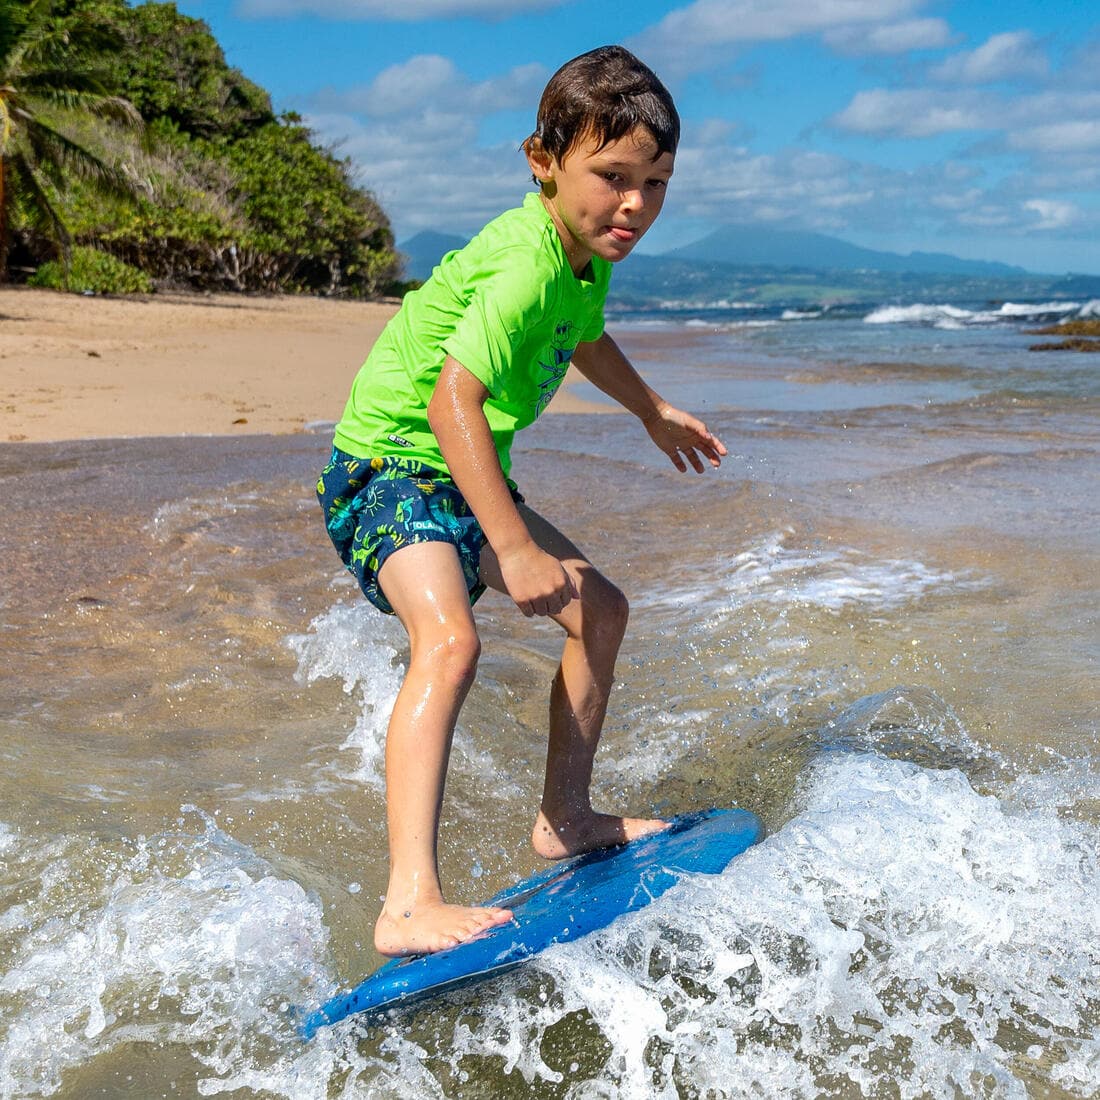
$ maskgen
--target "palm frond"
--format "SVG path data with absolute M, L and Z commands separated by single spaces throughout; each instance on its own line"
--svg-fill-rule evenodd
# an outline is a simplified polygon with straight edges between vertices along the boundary
M 61 74 L 68 77 L 68 87 L 55 80 L 52 85 L 45 79 L 24 82 L 23 89 L 27 99 L 37 99 L 45 107 L 84 113 L 118 123 L 132 129 L 139 130 L 143 128 L 143 121 L 139 111 L 125 98 L 103 94 L 94 80 L 83 82 L 77 79 L 77 74 Z
M 117 124 L 133 131 L 142 128 L 140 114 L 130 102 L 110 94 L 100 67 L 105 50 L 122 45 L 118 31 L 93 10 L 62 11 L 55 0 L 0 0 L 0 151 L 11 182 L 0 195 L 0 282 L 6 277 L 7 232 L 16 205 L 22 217 L 58 241 L 64 257 L 68 254 L 69 233 L 64 223 L 59 200 L 74 179 L 87 179 L 106 194 L 129 199 L 149 190 L 124 163 L 113 163 L 94 147 L 106 143 L 107 124 Z
M 22 152 L 18 152 L 9 158 L 9 178 L 19 186 L 24 198 L 25 215 L 30 225 L 57 241 L 62 255 L 66 262 L 71 248 L 71 237 L 54 200 L 53 190 L 48 182 Z
M 33 151 L 35 163 L 44 168 L 58 187 L 64 187 L 63 175 L 66 170 L 83 178 L 93 180 L 119 197 L 132 197 L 135 193 L 135 181 L 124 169 L 109 163 L 87 145 L 75 140 L 41 116 L 37 116 L 33 124 L 24 127 L 24 138 Z

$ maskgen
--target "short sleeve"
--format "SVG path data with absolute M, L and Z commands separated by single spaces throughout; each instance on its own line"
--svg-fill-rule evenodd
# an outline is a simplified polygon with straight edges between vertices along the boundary
M 512 369 L 530 330 L 547 311 L 547 288 L 551 281 L 546 272 L 541 272 L 529 249 L 516 248 L 500 251 L 490 267 L 483 268 L 469 288 L 469 296 L 461 315 L 442 346 L 444 352 L 454 358 L 482 382 L 493 397 L 499 397 L 507 387 L 507 374 Z

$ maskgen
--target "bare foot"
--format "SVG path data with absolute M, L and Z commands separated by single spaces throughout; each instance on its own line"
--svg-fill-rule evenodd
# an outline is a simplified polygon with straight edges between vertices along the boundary
M 540 810 L 532 835 L 532 845 L 537 854 L 548 859 L 560 859 L 599 848 L 623 844 L 668 828 L 670 823 L 660 819 L 648 819 L 628 818 L 592 812 L 585 814 L 571 814 L 568 819 L 554 821 L 544 812 Z
M 492 927 L 509 922 L 513 918 L 510 910 L 493 907 L 467 907 L 443 903 L 427 903 L 421 902 L 409 909 L 392 914 L 384 908 L 375 925 L 375 946 L 379 953 L 388 956 L 401 956 L 432 953 L 454 947 L 473 938 Z

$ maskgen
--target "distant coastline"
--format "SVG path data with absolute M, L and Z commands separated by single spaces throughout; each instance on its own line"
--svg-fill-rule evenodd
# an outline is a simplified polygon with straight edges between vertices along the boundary
M 848 242 L 818 234 L 744 227 L 723 229 L 695 244 L 658 255 L 638 253 L 616 268 L 609 301 L 613 307 L 642 309 L 681 304 L 684 308 L 705 307 L 709 303 L 740 301 L 803 308 L 859 303 L 950 301 L 1089 300 L 1100 298 L 1100 275 L 1075 274 L 1055 275 L 1033 273 L 1011 265 L 966 260 L 943 253 L 915 253 L 908 256 L 859 248 Z M 405 278 L 423 281 L 446 252 L 465 245 L 464 237 L 424 230 L 397 246 L 405 261 Z

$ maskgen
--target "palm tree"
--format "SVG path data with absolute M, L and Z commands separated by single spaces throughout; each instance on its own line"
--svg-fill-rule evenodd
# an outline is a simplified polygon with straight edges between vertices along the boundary
M 11 226 L 16 199 L 28 224 L 55 242 L 67 263 L 71 241 L 57 202 L 72 174 L 92 181 L 107 192 L 133 195 L 140 187 L 122 168 L 111 164 L 81 140 L 65 132 L 65 120 L 88 116 L 140 127 L 141 117 L 130 102 L 109 94 L 93 67 L 95 52 L 106 46 L 104 26 L 84 10 L 63 19 L 56 17 L 53 0 L 0 0 L 0 284 L 6 281 Z

